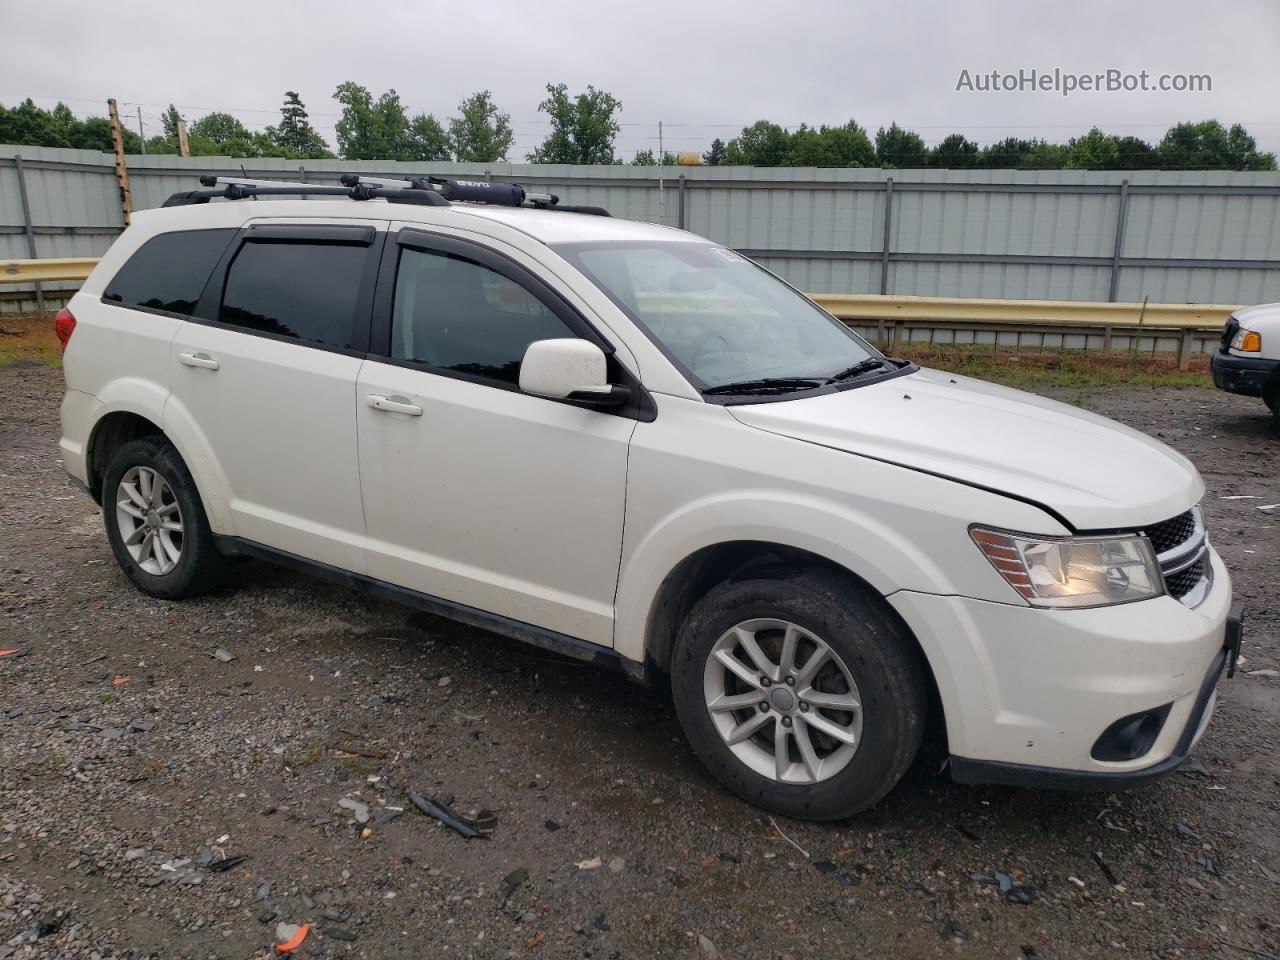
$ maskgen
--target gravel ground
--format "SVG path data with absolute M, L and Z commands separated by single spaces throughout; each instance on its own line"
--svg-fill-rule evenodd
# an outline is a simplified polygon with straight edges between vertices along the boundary
M 876 810 L 840 825 L 772 821 L 714 786 L 684 746 L 668 697 L 596 670 L 257 563 L 245 563 L 216 595 L 173 605 L 143 597 L 114 566 L 94 505 L 64 482 L 56 450 L 60 374 L 38 368 L 0 370 L 0 648 L 23 651 L 0 659 L 0 958 L 242 958 L 270 956 L 284 924 L 311 924 L 297 956 L 393 958 L 920 957 L 1271 957 L 1280 952 L 1280 679 L 1255 672 L 1280 668 L 1280 514 L 1257 509 L 1280 500 L 1280 443 L 1270 435 L 1262 404 L 1205 390 L 1121 391 L 1068 397 L 1154 434 L 1192 457 L 1206 477 L 1209 525 L 1252 612 L 1242 673 L 1224 684 L 1219 715 L 1190 764 L 1152 787 L 1117 795 L 1072 795 L 956 786 L 924 760 Z M 491 838 L 469 840 L 413 810 L 408 790 L 497 818 Z

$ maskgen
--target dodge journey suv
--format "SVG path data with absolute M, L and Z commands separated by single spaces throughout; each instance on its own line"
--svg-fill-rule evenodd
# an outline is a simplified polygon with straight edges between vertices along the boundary
M 766 809 L 813 820 L 846 817 L 883 798 L 914 760 L 931 716 L 959 782 L 1111 789 L 1174 770 L 1197 742 L 1213 712 L 1219 675 L 1233 668 L 1241 631 L 1227 572 L 1209 541 L 1199 504 L 1205 485 L 1186 458 L 1139 432 L 1053 401 L 888 358 L 787 284 L 735 251 L 683 231 L 616 219 L 508 184 L 347 179 L 341 188 L 217 180 L 137 216 L 57 319 L 66 375 L 61 452 L 67 472 L 102 506 L 108 541 L 126 576 L 150 596 L 174 600 L 212 589 L 234 556 L 265 558 L 654 682 L 668 682 L 690 746 L 722 785 Z

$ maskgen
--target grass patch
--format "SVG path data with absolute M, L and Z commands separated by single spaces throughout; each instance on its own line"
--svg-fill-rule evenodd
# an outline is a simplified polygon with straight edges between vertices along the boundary
M 1143 354 L 1131 365 L 1128 353 L 1059 349 L 1031 351 L 970 344 L 933 344 L 912 342 L 902 345 L 899 354 L 922 365 L 1019 388 L 1046 387 L 1086 388 L 1147 387 L 1207 388 L 1212 386 L 1208 355 L 1193 356 L 1189 371 L 1179 371 L 1175 354 Z
M 61 351 L 54 329 L 54 322 L 51 316 L 0 317 L 0 368 L 27 366 L 39 366 L 57 369 L 61 367 Z

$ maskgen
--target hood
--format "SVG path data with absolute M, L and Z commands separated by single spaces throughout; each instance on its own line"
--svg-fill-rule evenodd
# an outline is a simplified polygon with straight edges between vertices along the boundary
M 1271 303 L 1245 307 L 1234 311 L 1233 315 L 1244 329 L 1262 332 L 1263 328 L 1273 325 L 1280 326 L 1280 303 Z
M 1127 528 L 1164 521 L 1188 509 L 1202 497 L 1204 486 L 1194 466 L 1185 457 L 1144 434 L 1110 420 L 1052 400 L 957 375 L 924 369 L 914 374 L 835 393 L 789 401 L 728 406 L 727 410 L 742 423 L 770 432 L 928 472 L 1038 503 L 1065 517 L 1077 531 Z

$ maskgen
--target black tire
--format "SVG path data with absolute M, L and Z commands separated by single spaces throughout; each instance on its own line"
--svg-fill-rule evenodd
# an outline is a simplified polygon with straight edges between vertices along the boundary
M 103 513 L 108 540 L 119 565 L 129 579 L 143 592 L 156 598 L 174 600 L 195 596 L 213 589 L 219 584 L 229 565 L 227 558 L 217 550 L 197 489 L 188 469 L 174 447 L 163 437 L 145 437 L 125 443 L 116 452 L 105 471 L 102 490 Z M 173 492 L 181 514 L 183 529 L 180 557 L 172 569 L 161 576 L 142 569 L 130 554 L 123 541 L 116 510 L 116 500 L 121 479 L 133 467 L 148 467 L 160 474 Z
M 921 744 L 928 703 L 924 671 L 916 645 L 878 597 L 845 576 L 821 570 L 755 574 L 753 579 L 721 583 L 697 602 L 679 630 L 671 666 L 671 680 L 676 710 L 689 742 L 710 773 L 723 785 L 742 798 L 769 811 L 807 820 L 831 820 L 849 817 L 874 805 L 896 784 L 909 767 Z M 843 660 L 857 686 L 863 709 L 862 741 L 846 766 L 828 779 L 808 784 L 784 783 L 756 772 L 732 752 L 712 721 L 703 690 L 705 664 L 717 641 L 736 625 L 759 618 L 789 621 L 821 638 Z

